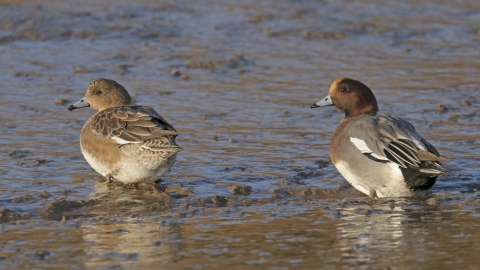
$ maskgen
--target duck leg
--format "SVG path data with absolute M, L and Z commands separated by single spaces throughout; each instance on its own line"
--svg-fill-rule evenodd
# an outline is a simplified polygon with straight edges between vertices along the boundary
M 372 199 L 378 198 L 377 193 L 376 195 L 376 190 L 371 190 L 369 193 L 369 197 Z
M 106 181 L 107 189 L 111 190 L 115 188 L 116 187 L 125 186 L 120 182 L 115 180 L 111 174 L 107 174 L 106 177 Z
M 161 179 L 157 180 L 153 183 L 127 183 L 125 184 L 115 180 L 111 174 L 107 174 L 106 177 L 106 181 L 107 189 L 112 190 L 110 189 L 114 189 L 115 186 L 122 187 L 125 189 L 131 189 L 147 191 L 152 191 L 155 193 L 162 194 L 164 193 L 166 189 L 166 185 L 164 185 L 160 184 L 162 180 Z
M 108 190 L 109 190 L 113 189 L 112 185 L 113 181 L 113 178 L 111 174 L 107 174 L 106 177 L 106 185 Z

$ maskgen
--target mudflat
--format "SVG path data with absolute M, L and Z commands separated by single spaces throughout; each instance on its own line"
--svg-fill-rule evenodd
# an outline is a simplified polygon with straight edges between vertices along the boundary
M 24 268 L 73 268 L 258 269 L 472 269 L 480 265 L 480 164 L 480 61 L 480 1 L 398 1 L 378 4 L 365 0 L 352 2 L 342 1 L 169 1 L 0 1 L 0 263 L 0 269 Z M 373 200 L 353 189 L 341 176 L 330 161 L 328 152 L 332 135 L 343 115 L 332 107 L 313 112 L 309 106 L 325 95 L 332 80 L 342 76 L 361 80 L 375 92 L 381 113 L 391 113 L 410 121 L 420 133 L 451 161 L 445 164 L 449 172 L 438 180 L 428 194 L 418 197 Z M 79 135 L 84 123 L 95 112 L 88 108 L 70 113 L 66 105 L 81 98 L 90 80 L 101 77 L 113 79 L 125 86 L 139 104 L 154 108 L 178 130 L 177 142 L 182 148 L 172 169 L 163 179 L 164 194 L 120 188 L 108 189 L 100 176 L 90 168 L 80 152 Z

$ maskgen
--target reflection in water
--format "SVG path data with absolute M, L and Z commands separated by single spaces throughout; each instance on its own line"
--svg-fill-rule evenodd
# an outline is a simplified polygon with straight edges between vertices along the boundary
M 369 266 L 375 266 L 381 268 L 405 268 L 434 269 L 457 268 L 469 269 L 473 267 L 477 267 L 480 260 L 472 251 L 480 251 L 480 233 L 477 232 L 480 225 L 472 223 L 472 211 L 462 209 L 448 210 L 438 206 L 422 206 L 412 201 L 408 202 L 400 199 L 396 203 L 396 208 L 390 209 L 393 204 L 387 203 L 380 205 L 361 207 L 357 205 L 342 208 L 338 229 L 343 262 L 354 269 L 360 265 Z
M 393 201 L 373 201 L 367 200 L 324 203 L 291 201 L 279 205 L 270 203 L 248 207 L 223 207 L 192 211 L 151 215 L 135 217 L 81 218 L 65 222 L 33 222 L 3 225 L 0 237 L 2 260 L 0 266 L 22 266 L 26 267 L 48 265 L 76 265 L 89 268 L 115 267 L 126 268 L 208 269 L 215 268 L 266 269 L 271 267 L 307 269 L 327 268 L 354 269 L 362 268 L 397 269 L 436 269 L 453 268 L 472 269 L 478 266 L 479 259 L 477 255 L 480 250 L 480 216 L 471 216 L 474 211 L 465 209 L 461 204 L 454 209 L 446 204 L 433 205 L 420 202 L 401 200 Z M 39 235 L 37 227 L 43 231 Z
M 397 253 L 403 241 L 409 238 L 412 232 L 405 232 L 402 223 L 406 220 L 406 216 L 403 210 L 397 207 L 392 209 L 387 205 L 372 207 L 368 205 L 361 207 L 355 205 L 342 208 L 338 229 L 339 243 L 342 254 L 342 261 L 347 265 L 353 266 L 357 265 L 370 265 L 373 260 L 377 266 L 384 268 L 396 266 L 391 263 L 389 255 L 394 255 L 395 250 Z M 382 258 L 389 258 L 386 261 Z
M 96 268 L 103 265 L 108 265 L 113 266 L 112 263 L 120 266 L 141 269 L 160 267 L 180 259 L 179 254 L 181 247 L 181 234 L 180 227 L 173 224 L 167 226 L 160 223 L 158 224 L 152 222 L 146 223 L 140 220 L 128 219 L 121 222 L 101 221 L 91 224 L 85 224 L 81 226 L 84 241 L 89 243 L 90 247 L 85 250 L 86 256 L 85 266 L 92 268 Z
M 90 258 L 88 266 L 99 266 L 109 262 L 116 257 L 116 263 L 122 266 L 149 267 L 159 266 L 177 268 L 202 268 L 244 266 L 258 268 L 273 266 L 279 266 L 283 264 L 294 266 L 311 265 L 315 262 L 330 265 L 330 245 L 335 242 L 335 235 L 330 232 L 334 229 L 327 218 L 319 216 L 323 213 L 319 210 L 295 216 L 285 216 L 281 219 L 271 219 L 257 213 L 243 213 L 244 218 L 227 218 L 231 213 L 233 209 L 225 210 L 211 210 L 207 213 L 203 213 L 194 219 L 187 219 L 180 223 L 168 221 L 172 218 L 166 218 L 162 221 L 154 219 L 147 223 L 132 220 L 113 225 L 106 225 L 99 223 L 83 226 L 83 239 L 96 246 L 86 252 Z M 320 254 L 324 254 L 325 258 L 319 259 Z M 217 216 L 226 216 L 223 220 Z M 112 249 L 117 252 L 112 255 Z
M 357 205 L 344 207 L 341 212 L 341 217 L 338 228 L 343 261 L 347 262 L 351 262 L 352 266 L 358 263 L 363 264 L 367 264 L 373 260 L 383 263 L 378 266 L 388 263 L 382 267 L 389 267 L 389 261 L 382 262 L 383 254 L 388 250 L 398 250 L 401 243 L 409 234 L 403 230 L 402 225 L 406 218 L 404 211 L 398 208 L 391 209 L 386 205 L 379 207 L 375 207 L 375 213 L 372 213 L 372 206 L 364 204 L 362 208 Z

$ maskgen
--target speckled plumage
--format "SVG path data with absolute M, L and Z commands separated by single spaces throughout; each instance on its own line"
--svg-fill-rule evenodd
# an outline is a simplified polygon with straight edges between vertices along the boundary
M 114 81 L 105 79 L 96 79 L 90 84 L 85 98 L 68 108 L 72 110 L 78 108 L 74 105 L 79 104 L 83 107 L 89 106 L 100 110 L 88 120 L 81 131 L 80 144 L 83 155 L 94 170 L 106 177 L 110 176 L 115 180 L 128 184 L 130 183 L 151 182 L 159 179 L 174 165 L 177 153 L 182 149 L 174 142 L 178 132 L 171 125 L 152 108 L 145 106 L 137 106 L 129 104 L 131 99 L 127 91 L 119 84 Z

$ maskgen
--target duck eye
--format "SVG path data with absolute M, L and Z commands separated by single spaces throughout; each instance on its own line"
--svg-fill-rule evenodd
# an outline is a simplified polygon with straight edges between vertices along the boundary
M 349 90 L 345 87 L 343 87 L 339 90 L 341 90 L 341 92 L 346 92 Z
M 96 91 L 95 94 L 97 95 L 99 95 L 103 92 L 99 91 Z

